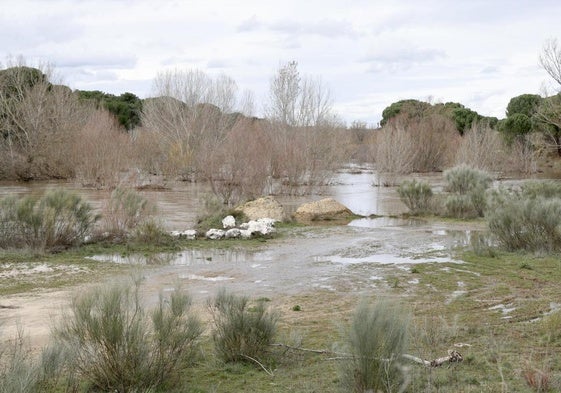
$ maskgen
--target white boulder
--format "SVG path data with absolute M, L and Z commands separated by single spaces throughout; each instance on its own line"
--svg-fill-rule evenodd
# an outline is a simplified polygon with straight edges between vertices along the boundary
M 276 220 L 269 218 L 263 218 L 256 220 L 252 220 L 246 223 L 241 224 L 240 227 L 242 230 L 246 230 L 252 234 L 268 235 L 273 233 L 277 230 L 274 226 Z
M 229 228 L 225 233 L 225 238 L 237 238 L 241 237 L 241 230 L 237 228 Z
M 184 231 L 173 231 L 171 232 L 171 236 L 179 238 L 185 238 L 189 240 L 193 240 L 196 238 L 197 232 L 196 230 L 186 230 Z
M 224 238 L 225 234 L 225 231 L 221 229 L 210 229 L 205 233 L 206 238 L 213 240 L 216 240 Z
M 227 216 L 222 220 L 222 224 L 224 229 L 233 228 L 236 226 L 236 222 L 235 218 L 231 215 L 228 216 Z

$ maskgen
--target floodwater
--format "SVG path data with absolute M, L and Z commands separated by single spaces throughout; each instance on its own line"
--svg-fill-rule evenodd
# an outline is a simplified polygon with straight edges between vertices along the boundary
M 192 249 L 152 257 L 100 255 L 94 257 L 102 263 L 125 263 L 131 265 L 144 265 L 145 287 L 149 299 L 155 300 L 159 291 L 171 289 L 179 283 L 191 293 L 195 299 L 204 300 L 223 287 L 249 296 L 274 298 L 318 291 L 326 291 L 358 295 L 388 288 L 397 272 L 410 272 L 412 265 L 429 262 L 456 262 L 453 257 L 455 248 L 467 244 L 474 228 L 464 227 L 458 224 L 429 222 L 424 220 L 395 218 L 407 210 L 400 200 L 394 187 L 375 187 L 376 180 L 374 172 L 368 168 L 353 167 L 337 174 L 330 185 L 323 187 L 314 195 L 295 197 L 277 197 L 288 213 L 294 212 L 301 203 L 332 197 L 365 218 L 354 220 L 347 225 L 302 227 L 291 229 L 288 235 L 269 240 L 255 250 Z M 72 288 L 54 292 L 23 294 L 0 300 L 0 322 L 19 320 L 31 336 L 46 336 L 52 314 L 60 313 L 63 304 L 67 304 Z M 182 230 L 192 228 L 210 190 L 204 184 L 178 183 L 163 191 L 142 191 L 143 195 L 157 204 L 160 216 L 169 230 Z M 0 197 L 11 194 L 40 194 L 49 189 L 62 186 L 74 190 L 100 209 L 109 196 L 109 191 L 84 189 L 70 183 L 50 182 L 35 182 L 23 184 L 0 183 Z M 440 175 L 422 177 L 438 187 L 441 180 Z M 52 271 L 55 267 L 45 265 L 31 274 L 39 274 L 43 271 Z M 408 283 L 416 285 L 412 278 Z

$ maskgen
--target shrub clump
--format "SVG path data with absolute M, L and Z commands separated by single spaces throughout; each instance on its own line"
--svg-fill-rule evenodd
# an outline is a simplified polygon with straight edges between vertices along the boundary
M 422 214 L 430 211 L 431 201 L 433 194 L 431 187 L 427 182 L 418 182 L 414 179 L 409 181 L 404 181 L 397 190 L 401 200 L 409 209 L 412 214 Z
M 212 336 L 218 356 L 226 362 L 246 361 L 253 361 L 263 356 L 267 348 L 271 343 L 277 330 L 278 314 L 268 309 L 263 301 L 258 301 L 253 307 L 246 296 L 238 296 L 228 293 L 224 290 L 220 290 L 216 297 L 209 304 L 214 326 Z
M 107 235 L 116 239 L 123 239 L 139 226 L 151 218 L 155 211 L 155 207 L 134 190 L 123 188 L 116 188 L 111 194 L 110 198 L 103 210 L 103 228 Z
M 382 302 L 370 304 L 364 301 L 358 307 L 353 316 L 350 327 L 346 335 L 347 351 L 350 355 L 349 361 L 341 363 L 342 381 L 345 391 L 359 392 L 398 391 L 404 383 L 404 376 L 402 370 L 402 356 L 405 351 L 408 341 L 408 317 L 398 306 L 389 302 Z
M 91 387 L 103 391 L 145 391 L 173 386 L 178 380 L 179 373 L 194 356 L 202 331 L 202 326 L 199 320 L 189 312 L 190 304 L 189 296 L 177 289 L 171 293 L 169 300 L 160 295 L 159 303 L 151 313 L 147 312 L 141 303 L 139 292 L 140 281 L 136 280 L 134 284 L 97 287 L 73 299 L 70 313 L 55 329 L 55 339 L 68 355 L 68 370 Z
M 521 192 L 517 192 L 505 190 L 499 190 L 493 194 L 487 214 L 489 228 L 491 233 L 496 237 L 500 245 L 509 250 L 514 251 L 519 250 L 552 252 L 561 250 L 561 197 L 546 198 L 535 191 L 541 188 L 545 195 L 550 195 L 548 186 L 538 186 L 534 183 L 530 187 L 531 193 L 526 193 L 524 186 Z
M 445 201 L 445 209 L 448 216 L 459 218 L 464 218 L 483 217 L 486 206 L 486 190 L 490 185 L 492 180 L 488 173 L 465 165 L 461 165 L 445 171 L 444 176 L 446 183 L 445 191 L 450 192 Z
M 90 204 L 82 200 L 80 196 L 63 189 L 57 189 L 46 193 L 43 197 L 26 196 L 22 198 L 7 197 L 0 200 L 0 248 L 19 248 L 28 247 L 41 250 L 48 250 L 64 248 L 79 244 L 89 235 L 95 223 L 99 217 L 93 214 L 93 210 Z

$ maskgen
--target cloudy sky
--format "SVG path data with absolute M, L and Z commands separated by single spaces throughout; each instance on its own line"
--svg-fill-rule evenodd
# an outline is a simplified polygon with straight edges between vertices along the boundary
M 267 98 L 269 81 L 281 64 L 296 60 L 301 73 L 321 78 L 331 91 L 336 111 L 347 123 L 358 120 L 376 124 L 386 106 L 400 99 L 411 98 L 441 102 L 456 101 L 485 115 L 503 117 L 509 98 L 524 93 L 537 93 L 549 79 L 538 63 L 538 56 L 546 40 L 561 37 L 561 0 L 420 0 L 416 1 L 362 0 L 208 0 L 204 1 L 130 0 L 0 0 L 0 60 L 5 68 L 11 58 L 22 56 L 28 65 L 51 64 L 62 81 L 74 89 L 98 90 L 118 94 L 129 91 L 143 98 L 152 96 L 152 81 L 159 72 L 169 69 L 199 69 L 211 75 L 226 74 L 236 81 L 240 90 L 254 91 L 257 116 Z

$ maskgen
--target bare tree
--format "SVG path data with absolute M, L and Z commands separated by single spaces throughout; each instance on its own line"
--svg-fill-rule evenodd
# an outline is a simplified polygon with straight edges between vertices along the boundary
M 534 116 L 537 121 L 540 129 L 549 143 L 556 151 L 559 157 L 561 154 L 561 63 L 561 48 L 558 43 L 557 39 L 550 39 L 545 43 L 539 58 L 540 63 L 543 68 L 558 85 L 557 89 L 558 93 L 548 97 L 547 92 Z
M 84 127 L 79 131 L 73 141 L 73 148 L 76 177 L 83 185 L 98 188 L 113 188 L 118 186 L 123 172 L 130 168 L 132 143 L 130 134 L 120 127 L 114 116 L 105 110 L 97 110 L 92 113 Z
M 297 117 L 296 111 L 298 98 L 300 94 L 300 76 L 297 67 L 297 62 L 293 61 L 280 67 L 277 74 L 270 80 L 269 103 L 265 110 L 267 117 L 286 125 L 295 126 Z
M 558 44 L 557 39 L 548 39 L 544 45 L 542 52 L 539 57 L 540 64 L 549 75 L 561 86 L 561 48 Z
M 49 67 L 35 68 L 26 66 L 22 59 L 17 63 L 9 63 L 9 68 L 0 71 L 0 132 L 3 137 L 0 141 L 1 159 L 4 172 L 2 176 L 15 176 L 26 179 L 43 178 L 47 177 L 66 178 L 73 176 L 73 166 L 68 156 L 70 144 L 76 133 L 85 123 L 84 108 L 75 94 L 66 86 L 51 84 L 52 71 Z
M 228 130 L 235 124 L 237 115 L 232 114 L 237 104 L 237 86 L 234 80 L 224 75 L 213 78 L 199 70 L 175 70 L 161 73 L 155 78 L 153 89 L 154 98 L 146 101 L 143 108 L 142 121 L 146 132 L 150 132 L 161 146 L 162 150 L 168 155 L 167 159 L 176 174 L 184 176 L 190 176 L 197 172 L 198 153 L 203 150 L 202 146 L 218 145 L 225 137 Z
M 297 62 L 293 61 L 280 67 L 271 80 L 269 92 L 269 103 L 265 106 L 265 112 L 267 117 L 282 124 L 294 127 L 301 126 L 306 127 L 324 124 L 333 118 L 332 109 L 332 101 L 329 89 L 325 85 L 320 78 L 314 78 L 307 76 L 301 77 L 298 68 Z

